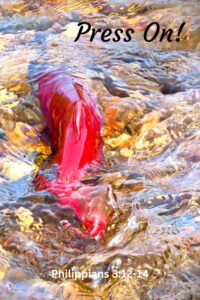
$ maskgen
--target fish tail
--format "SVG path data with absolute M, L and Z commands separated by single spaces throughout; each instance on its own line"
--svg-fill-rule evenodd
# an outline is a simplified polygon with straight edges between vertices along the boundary
M 101 239 L 104 237 L 107 224 L 110 220 L 114 210 L 110 202 L 108 191 L 108 186 L 104 184 L 99 186 L 82 186 L 78 189 L 72 189 L 68 195 L 64 195 L 57 200 L 62 205 L 70 206 L 73 210 L 82 223 L 85 229 L 90 235 L 92 237 L 96 239 Z

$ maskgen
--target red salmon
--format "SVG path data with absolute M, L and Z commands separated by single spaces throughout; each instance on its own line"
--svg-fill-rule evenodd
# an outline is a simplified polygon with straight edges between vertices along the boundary
M 87 172 L 88 168 L 104 161 L 102 149 L 103 144 L 101 135 L 102 117 L 95 99 L 90 92 L 79 80 L 71 76 L 63 69 L 59 69 L 51 71 L 47 71 L 39 75 L 36 81 L 37 85 L 37 91 L 36 96 L 39 98 L 42 111 L 45 117 L 47 126 L 50 132 L 53 156 L 49 166 L 56 166 L 56 179 L 49 181 L 43 176 L 37 176 L 36 181 L 40 180 L 39 185 L 40 189 L 47 189 L 58 197 L 59 204 L 70 206 L 81 221 L 85 228 L 90 234 L 93 237 L 99 238 L 103 237 L 108 222 L 112 214 L 113 210 L 108 199 L 108 189 L 106 185 L 94 186 L 81 185 L 80 181 L 84 174 Z

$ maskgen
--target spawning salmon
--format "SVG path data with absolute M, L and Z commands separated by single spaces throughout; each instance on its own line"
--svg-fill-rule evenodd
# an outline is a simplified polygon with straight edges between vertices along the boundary
M 41 109 L 45 118 L 47 127 L 50 133 L 50 137 L 53 155 L 49 167 L 56 166 L 56 178 L 49 180 L 44 176 L 36 175 L 37 189 L 46 189 L 57 196 L 58 202 L 62 205 L 71 207 L 80 220 L 91 237 L 98 238 L 103 238 L 108 223 L 113 212 L 113 209 L 108 196 L 108 185 L 91 186 L 80 184 L 83 177 L 89 168 L 104 162 L 103 151 L 103 143 L 101 135 L 102 121 L 102 117 L 95 98 L 87 88 L 76 78 L 70 75 L 63 69 L 54 70 L 41 72 L 36 78 L 37 90 L 35 94 L 40 102 Z

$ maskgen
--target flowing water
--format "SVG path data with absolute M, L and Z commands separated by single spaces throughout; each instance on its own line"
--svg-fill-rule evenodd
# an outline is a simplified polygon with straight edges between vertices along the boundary
M 91 0 L 39 0 L 35 1 L 21 0 L 0 0 L 0 148 L 1 152 L 0 203 L 0 272 L 1 286 L 0 299 L 155 299 L 200 299 L 200 114 L 200 0 L 178 0 L 174 1 L 154 0 L 95 1 Z M 31 61 L 46 62 L 52 67 L 64 66 L 69 72 L 83 81 L 96 95 L 104 116 L 104 126 L 102 133 L 104 140 L 104 149 L 107 165 L 96 173 L 88 173 L 86 180 L 95 185 L 108 182 L 117 197 L 117 208 L 103 241 L 84 238 L 71 228 L 63 227 L 61 221 L 65 219 L 79 229 L 84 230 L 71 209 L 59 206 L 49 192 L 35 192 L 33 182 L 34 176 L 41 164 L 52 152 L 40 133 L 45 129 L 45 124 L 28 78 L 28 69 Z M 99 35 L 91 43 L 87 34 L 74 43 L 77 32 L 77 22 L 88 22 L 97 28 L 135 28 L 135 34 L 131 42 L 102 42 Z M 158 22 L 162 28 L 173 28 L 176 33 L 181 23 L 186 22 L 179 42 L 155 41 L 148 43 L 143 40 L 143 30 L 150 22 Z M 79 274 L 93 273 L 89 278 L 53 278 L 52 270 L 62 271 L 69 277 L 69 271 Z

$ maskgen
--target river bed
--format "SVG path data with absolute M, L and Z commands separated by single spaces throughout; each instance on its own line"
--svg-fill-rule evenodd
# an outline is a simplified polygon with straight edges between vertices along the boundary
M 0 147 L 1 153 L 0 174 L 0 299 L 67 299 L 154 300 L 175 299 L 179 300 L 200 299 L 200 127 L 200 2 L 196 0 L 179 0 L 173 1 L 151 0 L 98 1 L 80 0 L 59 1 L 47 0 L 0 0 Z M 117 202 L 116 214 L 109 225 L 104 240 L 98 240 L 82 237 L 75 231 L 61 225 L 64 218 L 82 231 L 82 225 L 71 209 L 58 205 L 51 194 L 44 191 L 36 192 L 33 183 L 33 178 L 44 160 L 51 155 L 50 145 L 38 134 L 45 129 L 45 123 L 28 77 L 30 62 L 47 63 L 53 68 L 63 67 L 89 87 L 97 97 L 104 119 L 102 134 L 107 165 L 96 173 L 89 172 L 85 179 L 96 185 L 104 183 L 109 184 L 116 196 Z M 129 42 L 103 42 L 98 34 L 91 43 L 89 34 L 83 36 L 75 43 L 78 22 L 89 22 L 94 28 L 135 29 L 134 38 Z M 148 43 L 143 38 L 144 29 L 150 22 L 158 22 L 162 28 L 173 28 L 175 35 L 182 22 L 186 22 L 179 43 L 155 40 Z M 78 278 L 71 278 L 72 272 L 77 273 Z M 61 276 L 51 276 L 60 271 Z M 89 277 L 80 277 L 91 272 Z

